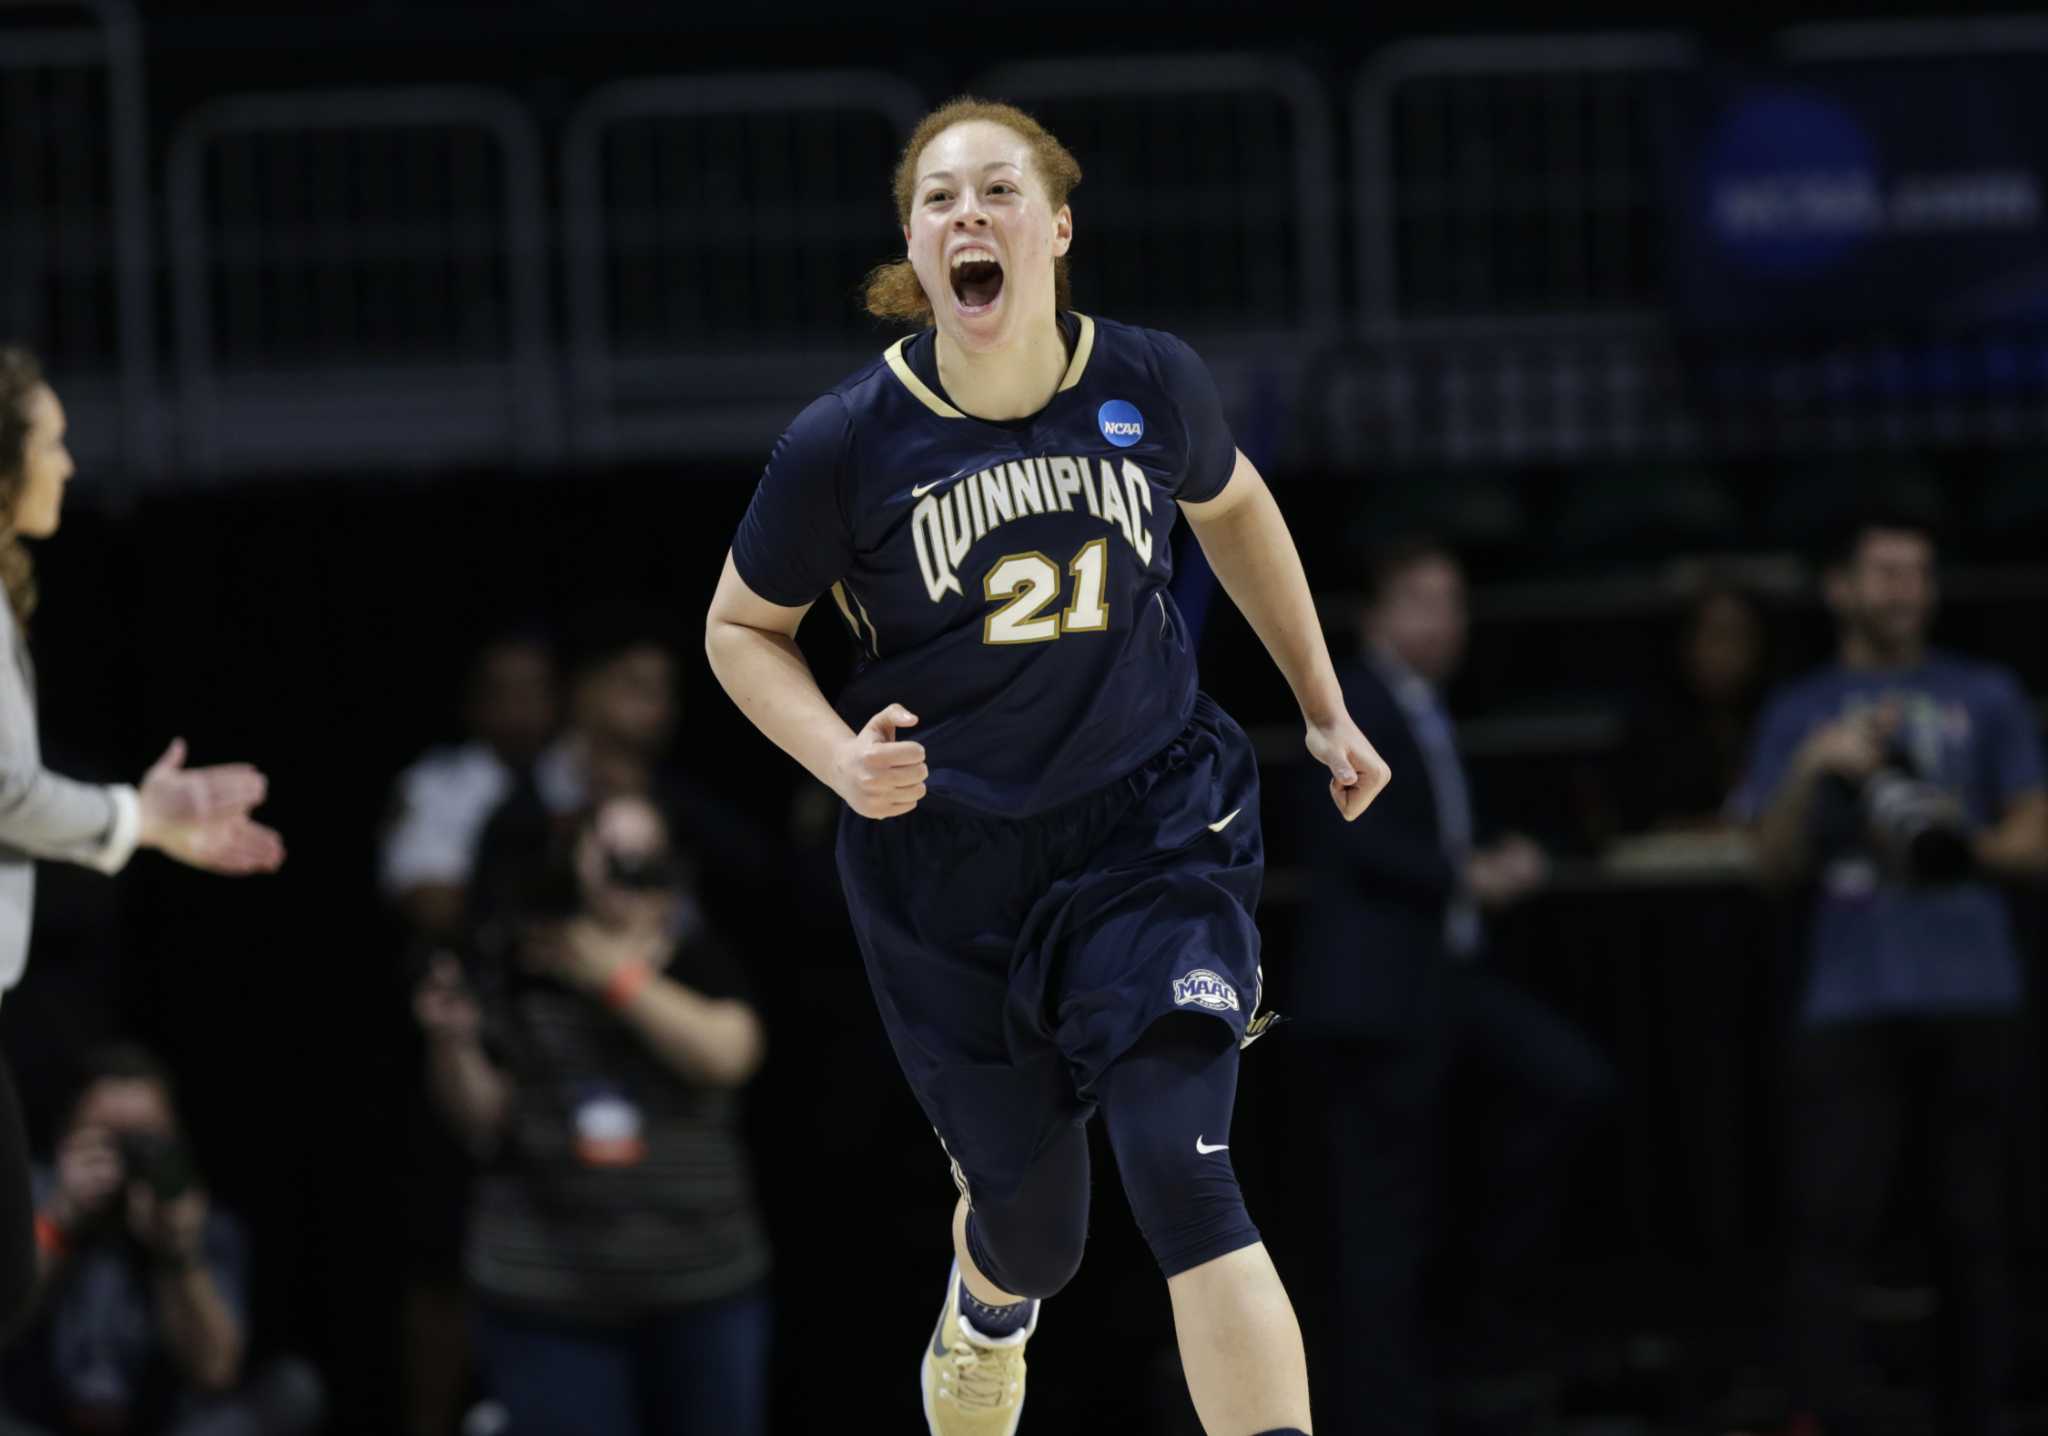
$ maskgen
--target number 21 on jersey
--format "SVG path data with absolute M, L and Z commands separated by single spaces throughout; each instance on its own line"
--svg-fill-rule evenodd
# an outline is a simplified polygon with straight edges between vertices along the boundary
M 1068 633 L 1104 631 L 1108 628 L 1108 608 L 1105 598 L 1108 556 L 1106 538 L 1097 538 L 1082 546 L 1065 569 L 1074 579 L 1072 596 L 1064 610 L 1046 613 L 1061 594 L 1061 569 L 1052 558 L 1036 550 L 1002 556 L 988 570 L 984 579 L 984 595 L 989 601 L 1008 600 L 985 617 L 983 643 L 997 645 L 1048 642 Z

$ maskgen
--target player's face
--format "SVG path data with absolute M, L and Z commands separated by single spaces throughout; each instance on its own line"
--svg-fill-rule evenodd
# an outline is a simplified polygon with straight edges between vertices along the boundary
M 1863 539 L 1853 561 L 1843 571 L 1832 595 L 1840 619 L 1881 652 L 1898 652 L 1917 647 L 1926 637 L 1936 602 L 1934 548 L 1924 536 L 1910 531 L 1874 530 Z
M 990 121 L 969 121 L 950 127 L 927 144 L 917 164 L 918 178 L 905 235 L 910 260 L 933 307 L 939 328 L 953 341 L 972 350 L 993 350 L 1051 316 L 1055 295 L 1053 260 L 1067 252 L 1072 236 L 1072 215 L 1064 205 L 1055 212 L 1033 167 L 1028 142 L 1010 128 Z
M 44 383 L 31 391 L 27 406 L 30 423 L 25 445 L 23 482 L 16 504 L 13 527 L 20 536 L 42 539 L 55 533 L 60 525 L 63 493 L 76 468 L 65 442 L 67 420 L 62 406 L 51 388 Z

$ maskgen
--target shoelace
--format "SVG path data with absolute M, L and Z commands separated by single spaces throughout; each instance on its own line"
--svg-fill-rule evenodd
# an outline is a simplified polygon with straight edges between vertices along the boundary
M 987 1410 L 998 1409 L 1008 1396 L 1011 1384 L 1011 1368 L 1017 1352 L 981 1348 L 963 1340 L 954 1342 L 949 1353 L 953 1377 L 949 1394 L 960 1407 Z

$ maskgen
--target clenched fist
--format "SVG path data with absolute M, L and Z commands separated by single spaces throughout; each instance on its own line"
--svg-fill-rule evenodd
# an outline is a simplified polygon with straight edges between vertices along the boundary
M 915 726 L 919 719 L 900 704 L 893 704 L 874 715 L 860 731 L 842 743 L 834 757 L 833 786 L 852 810 L 864 817 L 879 819 L 900 816 L 911 811 L 925 795 L 929 772 L 922 743 L 896 738 L 897 729 Z

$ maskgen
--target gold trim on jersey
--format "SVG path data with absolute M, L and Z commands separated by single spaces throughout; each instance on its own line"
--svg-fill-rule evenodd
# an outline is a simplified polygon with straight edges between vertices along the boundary
M 885 351 L 884 358 L 891 370 L 910 392 L 934 413 L 943 418 L 958 419 L 967 417 L 935 393 L 913 372 L 903 357 L 902 351 L 910 336 L 898 340 Z
M 911 335 L 898 340 L 884 351 L 883 358 L 896 377 L 925 406 L 942 418 L 957 419 L 969 417 L 937 394 L 918 377 L 902 355 Z M 1078 385 L 1090 360 L 1095 339 L 1094 321 L 1085 314 L 1073 312 L 1078 328 L 1074 350 L 1057 392 L 1064 392 Z
M 852 636 L 858 641 L 864 641 L 864 636 L 849 604 L 843 582 L 835 582 L 831 585 L 830 592 Z
M 857 596 L 843 580 L 833 583 L 830 592 L 855 641 L 867 649 L 874 656 L 879 657 L 879 637 L 872 620 Z
M 1092 354 L 1092 349 L 1095 338 L 1095 329 L 1092 318 L 1074 311 L 1079 329 L 1074 351 L 1065 375 L 1059 386 L 1059 393 L 1077 386 Z

